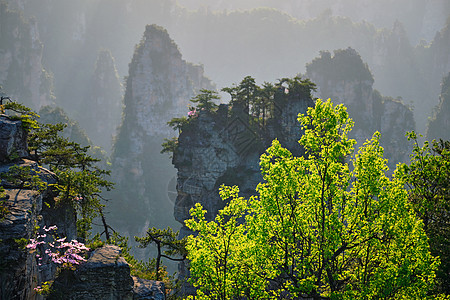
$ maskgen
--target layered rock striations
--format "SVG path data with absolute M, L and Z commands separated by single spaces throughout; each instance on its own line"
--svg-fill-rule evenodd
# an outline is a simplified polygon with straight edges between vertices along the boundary
M 360 146 L 377 131 L 381 132 L 381 143 L 385 150 L 385 154 L 389 161 L 389 166 L 393 170 L 398 162 L 405 162 L 409 160 L 409 153 L 411 153 L 411 145 L 405 137 L 406 132 L 416 129 L 412 111 L 399 100 L 381 96 L 379 92 L 373 89 L 374 80 L 370 71 L 359 55 L 355 50 L 349 48 L 344 50 L 335 50 L 333 57 L 329 51 L 322 51 L 320 56 L 307 65 L 306 75 L 317 84 L 317 93 L 320 98 L 331 98 L 334 103 L 343 103 L 347 108 L 351 117 L 356 123 L 351 135 Z
M 175 175 L 175 171 L 171 166 L 167 155 L 160 154 L 163 139 L 174 135 L 173 130 L 166 124 L 175 116 L 185 114 L 191 98 L 201 89 L 209 89 L 214 88 L 210 82 L 203 74 L 203 68 L 189 63 L 183 60 L 178 47 L 163 28 L 153 25 L 148 25 L 141 41 L 136 47 L 132 61 L 129 66 L 129 74 L 127 78 L 124 100 L 125 107 L 122 121 L 114 147 L 112 158 L 114 180 L 117 184 L 113 197 L 112 206 L 113 221 L 120 230 L 134 234 L 140 233 L 151 223 L 162 227 L 175 224 L 170 213 L 173 209 L 173 205 L 167 195 L 168 184 Z
M 52 76 L 43 68 L 42 58 L 43 46 L 40 41 L 36 22 L 32 20 L 26 20 L 21 13 L 9 10 L 6 4 L 2 2 L 0 5 L 0 26 L 1 30 L 0 39 L 0 86 L 2 86 L 1 92 L 6 94 L 14 99 L 18 99 L 26 105 L 35 109 L 39 109 L 43 105 L 53 102 L 52 87 Z

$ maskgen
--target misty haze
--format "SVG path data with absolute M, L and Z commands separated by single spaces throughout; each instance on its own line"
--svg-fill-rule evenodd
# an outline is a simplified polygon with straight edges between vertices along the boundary
M 450 290 L 450 1 L 444 0 L 86 0 L 1 0 L 0 5 L 0 238 L 0 299 L 186 299 L 190 295 L 200 299 L 426 299 L 448 299 Z

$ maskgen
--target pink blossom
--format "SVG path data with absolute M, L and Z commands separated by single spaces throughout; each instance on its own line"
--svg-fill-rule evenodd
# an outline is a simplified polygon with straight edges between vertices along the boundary
M 59 264 L 66 268 L 67 267 L 71 268 L 75 265 L 77 265 L 86 260 L 80 254 L 85 251 L 90 249 L 83 244 L 77 241 L 78 240 L 73 240 L 69 242 L 66 241 L 66 237 L 58 238 L 53 234 L 49 236 L 54 240 L 47 242 L 50 248 L 45 249 L 44 253 L 50 258 L 53 263 Z M 38 235 L 36 239 L 30 239 L 30 243 L 26 247 L 29 249 L 36 249 L 37 246 L 41 244 L 45 244 L 44 240 L 38 240 L 47 237 L 46 233 Z M 38 261 L 38 265 L 41 266 L 42 257 L 40 251 L 36 256 Z M 46 232 L 57 229 L 57 226 L 52 226 L 48 228 L 45 227 L 43 228 Z
M 45 225 L 43 228 L 46 232 L 53 230 L 57 230 L 57 226 L 56 225 L 52 225 L 54 226 L 51 226 L 48 228 L 47 229 Z
M 189 111 L 188 114 L 189 117 L 193 117 L 197 116 L 197 112 L 195 108 L 194 110 Z

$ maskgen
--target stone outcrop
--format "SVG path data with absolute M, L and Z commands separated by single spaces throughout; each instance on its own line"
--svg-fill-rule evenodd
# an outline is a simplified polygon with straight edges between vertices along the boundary
M 165 300 L 165 288 L 162 282 L 147 280 L 130 276 L 130 266 L 121 255 L 121 250 L 118 246 L 112 245 L 106 245 L 93 251 L 87 261 L 81 265 L 74 271 L 70 270 L 66 270 L 60 274 L 53 284 L 53 292 L 48 299 L 64 299 L 104 300 L 111 299 L 130 300 L 134 299 L 141 300 Z
M 18 120 L 13 120 L 5 115 L 0 115 L 0 163 L 4 163 L 13 159 L 28 157 L 27 135 L 22 125 L 22 122 Z
M 375 131 L 381 132 L 381 144 L 385 150 L 385 155 L 389 160 L 389 167 L 393 170 L 398 162 L 407 162 L 413 146 L 406 140 L 405 133 L 415 129 L 415 124 L 412 111 L 399 100 L 381 96 L 379 92 L 373 89 L 374 80 L 370 71 L 359 55 L 355 50 L 349 48 L 344 50 L 336 50 L 333 57 L 328 51 L 323 51 L 320 56 L 307 65 L 307 77 L 317 84 L 317 96 L 324 99 L 331 98 L 334 103 L 343 103 L 347 108 L 351 117 L 356 123 L 350 135 L 357 140 L 357 146 L 362 146 L 366 139 L 370 139 Z
M 0 85 L 3 87 L 2 92 L 15 99 L 20 99 L 20 101 L 30 107 L 37 109 L 41 106 L 52 102 L 52 76 L 43 68 L 42 59 L 43 46 L 40 41 L 36 22 L 32 20 L 26 20 L 18 11 L 10 11 L 5 3 L 1 3 L 0 8 L 0 25 L 2 32 L 0 36 Z
M 118 299 L 129 300 L 133 299 L 133 280 L 130 275 L 130 267 L 121 255 L 121 251 L 118 246 L 107 245 L 93 251 L 89 259 L 74 271 L 67 270 L 58 277 L 52 285 L 55 290 L 49 299 L 84 299 L 88 300 L 113 299 Z
M 176 134 L 167 124 L 173 117 L 186 114 L 189 101 L 200 89 L 213 87 L 209 80 L 203 76 L 203 67 L 190 64 L 184 60 L 177 46 L 164 29 L 155 25 L 148 25 L 141 41 L 136 47 L 132 61 L 129 66 L 129 75 L 127 79 L 124 101 L 125 106 L 122 124 L 115 142 L 112 158 L 113 168 L 113 176 L 116 186 L 111 204 L 112 218 L 115 228 L 123 232 L 129 232 L 133 235 L 143 234 L 149 224 L 160 227 L 171 226 L 175 223 L 170 213 L 173 209 L 173 205 L 167 195 L 167 185 L 176 175 L 166 154 L 160 154 L 163 139 Z
M 133 276 L 134 285 L 133 289 L 134 293 L 133 300 L 166 300 L 165 294 L 166 294 L 164 283 L 158 281 L 148 280 L 140 278 Z

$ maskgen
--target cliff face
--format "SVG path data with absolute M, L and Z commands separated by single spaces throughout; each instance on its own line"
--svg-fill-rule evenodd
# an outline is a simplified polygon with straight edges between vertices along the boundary
M 439 104 L 435 108 L 434 115 L 431 119 L 428 125 L 426 137 L 429 142 L 434 139 L 438 140 L 441 139 L 446 140 L 450 140 L 450 133 L 448 129 L 450 128 L 450 72 L 442 80 L 441 88 L 441 92 Z
M 42 260 L 38 260 L 35 252 L 25 247 L 38 233 L 42 235 L 44 226 L 49 227 L 57 225 L 57 236 L 71 240 L 76 239 L 76 213 L 70 203 L 61 203 L 56 200 L 53 188 L 48 188 L 43 191 L 38 191 L 30 189 L 20 183 L 3 176 L 14 166 L 29 169 L 31 175 L 37 174 L 41 180 L 49 184 L 55 184 L 57 180 L 55 174 L 39 166 L 36 162 L 26 159 L 28 152 L 26 141 L 27 135 L 20 121 L 11 120 L 3 114 L 0 118 L 0 187 L 5 188 L 0 191 L 0 299 L 22 300 L 29 299 L 44 299 L 33 289 L 44 282 L 52 281 L 52 292 L 46 299 L 165 299 L 164 283 L 137 278 L 130 275 L 130 267 L 121 255 L 120 247 L 107 245 L 92 252 L 87 262 L 78 266 L 75 271 L 67 269 L 61 269 L 45 255 L 40 256 Z M 49 247 L 45 245 L 40 245 L 43 254 Z
M 8 10 L 6 4 L 2 3 L 0 6 L 0 26 L 1 30 L 0 39 L 0 85 L 3 87 L 2 92 L 15 99 L 20 99 L 20 101 L 30 107 L 37 109 L 46 104 L 52 103 L 52 79 L 48 72 L 43 68 L 42 61 L 42 55 L 43 47 L 39 39 L 37 25 L 35 21 L 26 21 L 20 13 Z
M 2 179 L 0 184 L 5 187 L 5 196 L 2 200 L 2 206 L 6 207 L 7 213 L 0 218 L 0 298 L 5 299 L 34 299 L 37 295 L 33 289 L 38 283 L 50 280 L 55 276 L 56 266 L 49 264 L 38 265 L 35 256 L 23 248 L 31 238 L 35 238 L 36 230 L 45 226 L 58 225 L 58 234 L 69 239 L 76 239 L 76 220 L 75 213 L 71 207 L 63 205 L 56 206 L 50 188 L 41 193 L 27 188 L 21 187 Z M 9 139 L 0 139 L 0 148 L 3 149 L 6 143 L 14 145 L 13 155 L 3 156 L 1 152 L 0 174 L 8 172 L 9 168 L 14 165 L 30 168 L 31 172 L 39 172 L 39 177 L 50 185 L 57 182 L 54 174 L 38 166 L 35 162 L 25 159 L 28 154 L 26 140 L 27 136 L 19 121 L 13 121 L 4 115 L 0 119 L 0 136 L 7 136 Z M 43 205 L 45 201 L 48 205 Z
M 125 106 L 122 124 L 115 142 L 112 159 L 113 165 L 113 179 L 117 183 L 113 198 L 112 209 L 116 225 L 123 231 L 130 231 L 135 234 L 143 229 L 151 223 L 160 226 L 173 225 L 172 217 L 169 212 L 173 210 L 173 205 L 167 195 L 167 187 L 170 181 L 175 175 L 175 170 L 170 167 L 170 162 L 167 156 L 160 154 L 163 139 L 174 135 L 173 130 L 165 124 L 175 116 L 185 114 L 189 103 L 195 92 L 203 88 L 212 89 L 210 81 L 204 77 L 202 67 L 193 65 L 184 61 L 176 45 L 163 28 L 152 25 L 147 27 L 141 41 L 137 46 L 132 61 L 129 66 L 129 75 L 127 79 L 124 101 Z
M 289 102 L 283 107 L 278 120 L 267 125 L 266 135 L 261 136 L 241 114 L 235 114 L 235 110 L 224 104 L 220 105 L 217 112 L 200 111 L 199 116 L 182 131 L 178 139 L 178 147 L 174 154 L 173 163 L 178 172 L 177 183 L 178 195 L 176 199 L 174 217 L 182 224 L 190 217 L 189 210 L 196 203 L 201 203 L 208 212 L 208 219 L 214 218 L 219 209 L 223 208 L 224 204 L 220 198 L 218 192 L 220 185 L 239 185 L 240 190 L 243 194 L 248 196 L 255 192 L 256 185 L 262 181 L 259 165 L 259 157 L 275 138 L 293 153 L 300 155 L 298 141 L 301 136 L 300 126 L 297 120 L 298 113 L 306 114 L 307 108 L 314 105 L 312 99 L 303 97 Z
M 374 80 L 366 64 L 364 64 L 356 50 L 348 49 L 334 51 L 334 57 L 328 52 L 322 52 L 320 56 L 307 65 L 307 76 L 317 84 L 317 93 L 320 98 L 331 98 L 334 103 L 343 103 L 348 109 L 350 116 L 356 123 L 351 135 L 361 145 L 377 131 L 382 133 L 381 143 L 385 150 L 385 154 L 389 161 L 389 165 L 392 170 L 398 162 L 408 162 L 411 148 L 405 137 L 406 132 L 416 129 L 412 111 L 398 100 L 381 96 L 379 92 L 373 89 Z
M 248 197 L 253 194 L 258 183 L 262 181 L 259 165 L 259 157 L 276 137 L 283 145 L 296 155 L 303 155 L 298 142 L 301 136 L 301 132 L 297 117 L 299 113 L 306 114 L 308 107 L 313 106 L 313 100 L 307 95 L 298 94 L 286 95 L 283 91 L 274 97 L 285 96 L 290 99 L 275 106 L 275 112 L 262 129 L 242 108 L 236 104 L 232 105 L 221 104 L 217 111 L 200 111 L 197 117 L 192 117 L 189 123 L 184 126 L 178 140 L 178 146 L 173 155 L 173 164 L 178 171 L 177 178 L 177 196 L 174 211 L 174 215 L 177 221 L 183 225 L 180 232 L 181 237 L 191 233 L 184 225 L 184 221 L 190 218 L 189 211 L 196 203 L 201 203 L 206 210 L 208 220 L 212 220 L 220 209 L 226 204 L 219 196 L 219 188 L 222 184 L 229 185 L 238 185 L 242 196 Z M 186 266 L 182 262 L 179 267 L 179 276 L 183 278 L 188 276 Z M 192 292 L 188 286 L 184 286 L 186 294 Z
M 4 115 L 0 115 L 0 163 L 4 163 L 10 161 L 12 157 L 22 158 L 28 156 L 27 137 L 25 132 L 22 127 L 22 123 L 19 121 L 10 119 Z
M 80 102 L 81 106 L 79 110 L 80 114 L 78 119 L 86 131 L 89 132 L 89 136 L 94 144 L 101 147 L 108 152 L 111 150 L 113 137 L 116 133 L 116 129 L 120 125 L 122 109 L 122 88 L 116 68 L 115 63 L 110 51 L 104 50 L 99 52 L 94 72 L 91 79 L 89 88 L 86 97 Z

